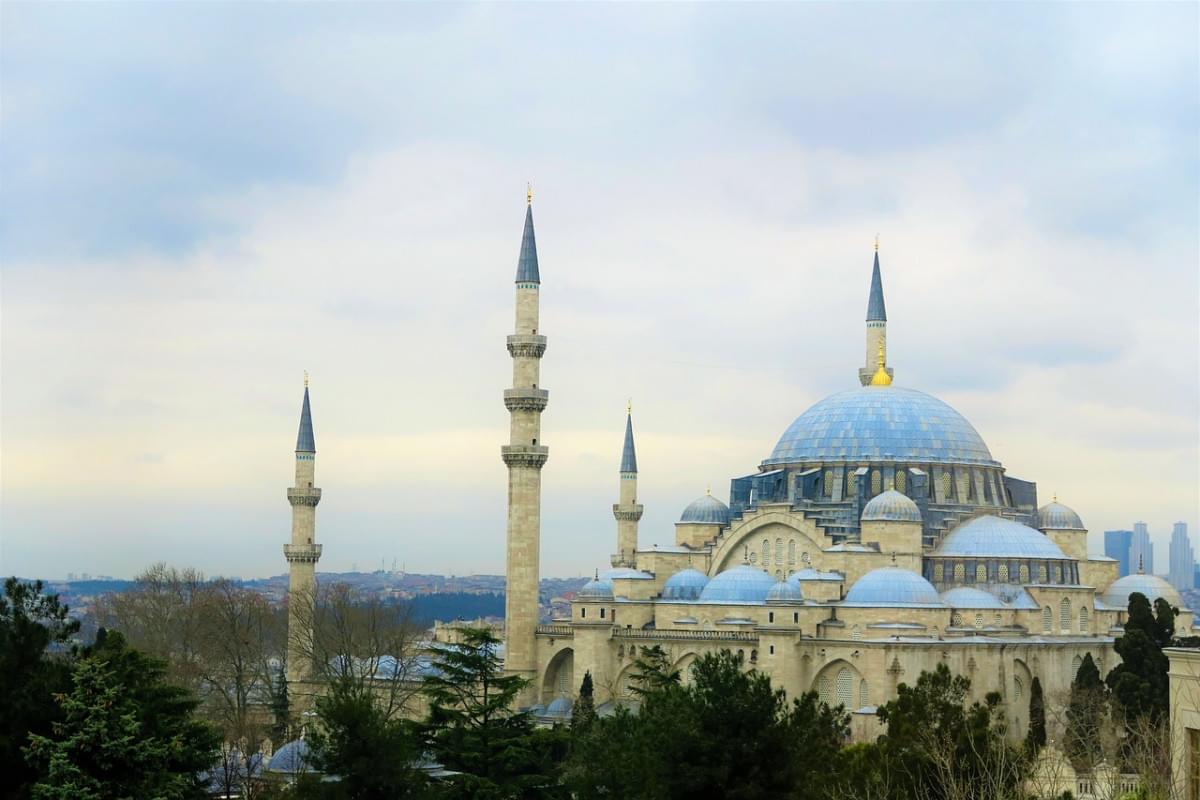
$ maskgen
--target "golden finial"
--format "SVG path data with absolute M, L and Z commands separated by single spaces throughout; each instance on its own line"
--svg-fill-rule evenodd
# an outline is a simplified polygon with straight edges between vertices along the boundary
M 627 401 L 627 415 L 631 414 L 632 402 L 631 398 L 630 397 Z
M 877 368 L 871 380 L 871 386 L 889 386 L 892 382 L 892 378 L 887 372 L 885 365 L 886 361 L 885 356 L 885 345 L 882 336 L 879 341 Z
M 879 235 L 878 232 L 875 236 L 874 243 L 874 248 L 875 252 L 879 252 Z
M 706 496 L 711 496 L 711 484 L 706 485 Z
M 527 204 L 531 205 L 533 194 L 532 186 L 531 183 L 527 182 Z
M 307 389 L 309 385 L 309 375 L 307 371 L 308 370 L 304 370 L 304 387 Z
M 1052 496 L 1052 502 L 1053 502 L 1057 503 L 1057 493 L 1055 492 Z

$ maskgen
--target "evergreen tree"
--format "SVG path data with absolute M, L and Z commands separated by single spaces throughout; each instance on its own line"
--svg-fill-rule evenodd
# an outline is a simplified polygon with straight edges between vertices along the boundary
M 1030 692 L 1029 711 L 1029 727 L 1026 739 L 1027 746 L 1032 753 L 1037 753 L 1047 742 L 1046 728 L 1045 709 L 1043 691 L 1039 678 L 1035 676 L 1032 680 Z
M 28 797 L 31 784 L 37 773 L 26 760 L 22 751 L 30 734 L 50 735 L 53 723 L 62 717 L 54 694 L 69 691 L 71 668 L 70 654 L 64 651 L 80 624 L 68 618 L 68 608 L 59 602 L 57 596 L 45 596 L 41 582 L 25 583 L 13 577 L 6 580 L 0 600 L 0 703 L 4 704 L 0 718 L 0 798 L 15 800 Z
M 528 683 L 522 677 L 505 674 L 496 651 L 500 641 L 487 629 L 463 628 L 460 644 L 434 646 L 434 666 L 424 679 L 423 691 L 430 703 L 429 717 L 421 729 L 433 755 L 445 768 L 461 773 L 453 779 L 457 798 L 545 797 L 558 796 L 557 760 L 566 746 L 562 734 L 536 731 L 529 713 L 513 709 L 518 696 Z
M 1128 723 L 1143 717 L 1156 724 L 1166 718 L 1169 706 L 1168 658 L 1162 651 L 1173 640 L 1175 610 L 1162 599 L 1157 600 L 1153 612 L 1147 598 L 1139 593 L 1133 593 L 1129 600 L 1128 612 L 1123 634 L 1115 640 L 1114 647 L 1122 662 L 1110 672 L 1106 680 L 1114 700 Z
M 1083 660 L 1071 685 L 1069 702 L 1066 714 L 1067 720 L 1064 745 L 1066 753 L 1075 763 L 1089 768 L 1101 759 L 1100 731 L 1103 714 L 1107 704 L 1107 690 L 1092 656 L 1088 652 Z
M 270 709 L 272 716 L 272 722 L 269 733 L 273 743 L 277 748 L 287 741 L 291 726 L 290 721 L 290 703 L 287 677 L 284 669 L 281 665 L 270 696 Z
M 161 798 L 165 800 L 185 800 L 207 796 L 198 774 L 212 767 L 217 758 L 219 737 L 213 729 L 193 716 L 197 703 L 184 690 L 163 683 L 166 666 L 127 647 L 119 634 L 109 633 L 103 644 L 78 662 L 72 673 L 72 689 L 61 698 L 62 720 L 54 723 L 52 736 L 32 735 L 26 753 L 31 764 L 40 771 L 32 792 L 34 800 L 106 800 L 110 798 Z
M 631 675 L 630 691 L 637 696 L 641 696 L 680 684 L 681 678 L 680 672 L 672 668 L 670 656 L 658 645 L 642 648 L 634 662 L 635 671 Z
M 596 717 L 594 705 L 594 693 L 593 682 L 590 671 L 586 671 L 582 681 L 578 697 L 572 709 L 572 719 L 571 726 L 573 730 L 581 730 L 587 727 Z

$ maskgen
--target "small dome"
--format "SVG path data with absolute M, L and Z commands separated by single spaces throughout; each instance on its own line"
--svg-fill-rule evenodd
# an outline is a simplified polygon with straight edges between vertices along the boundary
M 685 508 L 680 519 L 680 523 L 707 524 L 716 524 L 725 525 L 729 523 L 731 517 L 729 507 L 711 494 L 706 495 L 694 501 Z
M 721 572 L 711 579 L 702 591 L 699 598 L 701 602 L 722 603 L 751 603 L 758 604 L 765 603 L 769 591 L 776 582 L 772 576 L 762 570 L 747 564 L 743 564 Z
M 870 571 L 857 580 L 847 593 L 844 603 L 865 606 L 898 605 L 942 605 L 937 590 L 928 581 L 916 573 L 897 567 L 884 567 Z
M 1039 531 L 1008 519 L 988 515 L 974 518 L 953 529 L 931 555 L 935 557 L 1003 557 L 1066 560 L 1066 556 L 1053 541 Z
M 1041 507 L 1037 512 L 1038 528 L 1044 530 L 1086 530 L 1079 515 L 1073 510 L 1065 505 L 1055 501 Z
M 662 596 L 665 600 L 688 601 L 698 600 L 709 579 L 704 573 L 692 568 L 686 568 L 670 576 L 664 584 Z
M 613 600 L 613 589 L 612 584 L 608 580 L 597 578 L 584 585 L 576 595 L 576 600 L 591 601 L 609 601 Z
M 299 739 L 287 743 L 275 750 L 267 766 L 268 771 L 280 773 L 295 773 L 312 771 L 312 766 L 309 759 L 310 753 L 309 747 L 305 740 Z
M 1161 597 L 1176 608 L 1184 608 L 1181 597 L 1177 590 L 1160 577 L 1148 574 L 1130 574 L 1115 581 L 1103 592 L 1102 600 L 1108 606 L 1124 611 L 1128 608 L 1129 597 L 1134 593 L 1141 593 L 1153 604 L 1156 599 Z
M 1002 609 L 1006 608 L 1003 602 L 995 596 L 985 591 L 969 587 L 960 587 L 942 593 L 941 598 L 944 603 L 956 609 Z
M 896 521 L 920 523 L 922 519 L 918 506 L 911 498 L 896 490 L 889 490 L 878 495 L 869 501 L 864 508 L 861 518 L 862 522 L 873 521 Z
M 798 583 L 785 580 L 782 580 L 775 583 L 769 590 L 766 597 L 767 604 L 794 604 L 803 602 L 803 597 L 801 589 Z
M 573 703 L 570 698 L 563 696 L 559 696 L 550 703 L 544 711 L 544 715 L 549 716 L 560 716 L 565 717 L 571 714 Z

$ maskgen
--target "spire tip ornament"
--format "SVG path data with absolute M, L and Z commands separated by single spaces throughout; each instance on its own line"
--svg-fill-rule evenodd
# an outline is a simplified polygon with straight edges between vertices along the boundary
M 531 205 L 532 201 L 533 193 L 531 182 L 527 182 L 527 205 Z
M 874 249 L 877 254 L 879 250 L 879 243 L 880 241 L 879 234 L 877 233 L 874 240 Z
M 877 368 L 869 384 L 873 386 L 889 386 L 892 382 L 892 378 L 888 373 L 885 366 L 886 362 L 884 338 L 880 338 L 879 342 Z
M 309 374 L 307 370 L 304 370 L 304 387 L 307 389 L 309 385 Z

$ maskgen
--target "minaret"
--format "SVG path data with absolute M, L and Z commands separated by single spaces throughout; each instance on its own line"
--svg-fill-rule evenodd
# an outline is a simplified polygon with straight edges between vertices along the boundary
M 307 374 L 295 455 L 295 485 L 287 490 L 287 498 L 293 509 L 291 543 L 284 546 L 284 555 L 289 564 L 289 598 L 287 676 L 289 682 L 302 681 L 312 677 L 312 613 L 316 587 L 315 566 L 321 555 L 322 546 L 315 543 L 315 510 L 321 498 L 321 490 L 314 487 L 315 459 L 315 446 L 308 387 Z
M 617 552 L 612 557 L 611 562 L 614 567 L 635 567 L 638 531 L 638 523 L 643 514 L 643 506 L 637 503 L 637 466 L 631 418 L 631 403 L 627 407 L 627 422 L 620 468 L 619 504 L 613 504 L 613 515 L 617 522 Z
M 548 457 L 548 447 L 540 443 L 540 417 L 548 402 L 548 391 L 539 388 L 540 361 L 546 348 L 546 338 L 538 333 L 540 280 L 531 207 L 532 189 L 527 192 L 527 210 L 516 276 L 516 333 L 507 337 L 507 346 L 513 360 L 513 388 L 504 391 L 505 406 L 510 412 L 510 444 L 502 447 L 502 458 L 508 469 L 508 499 L 505 619 L 505 664 L 507 672 L 533 680 L 536 676 L 535 630 L 539 619 L 540 479 L 541 470 Z
M 866 319 L 866 355 L 864 365 L 859 371 L 860 382 L 864 386 L 869 385 L 878 368 L 878 355 L 881 351 L 886 352 L 886 312 L 882 287 L 879 258 L 879 242 L 876 236 L 873 270 Z M 884 368 L 890 378 L 894 371 L 884 363 Z

